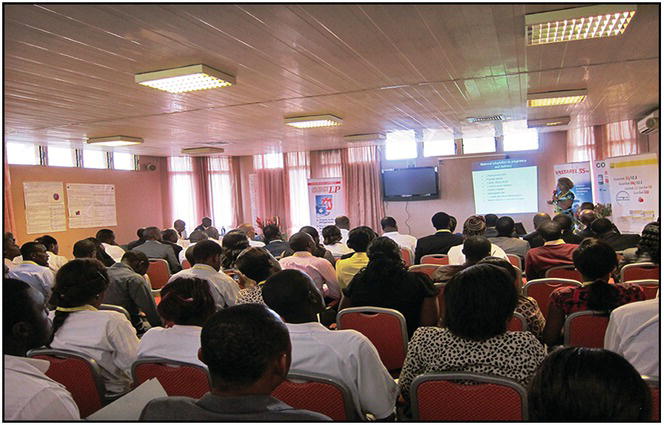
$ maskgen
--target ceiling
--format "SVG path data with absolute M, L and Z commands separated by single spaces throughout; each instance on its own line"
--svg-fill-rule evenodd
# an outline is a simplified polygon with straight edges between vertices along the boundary
M 513 119 L 573 116 L 569 127 L 639 118 L 659 105 L 659 4 L 641 4 L 623 36 L 525 47 L 524 14 L 571 7 L 575 5 L 509 4 L 330 5 L 318 4 L 276 5 L 147 4 L 67 5 L 46 3 L 39 5 L 4 5 L 4 108 L 5 141 L 81 144 L 86 137 L 121 135 L 143 137 L 146 143 L 131 149 L 139 154 L 177 155 L 181 148 L 227 142 L 226 154 L 243 155 L 276 151 L 318 150 L 346 146 L 343 135 L 404 129 L 445 128 L 459 135 L 471 134 L 477 127 L 464 121 L 467 117 L 503 114 Z M 228 88 L 175 95 L 134 84 L 134 74 L 201 62 L 235 76 L 238 84 Z M 527 92 L 588 88 L 588 99 L 580 105 L 527 109 Z M 285 116 L 331 113 L 344 119 L 341 127 L 300 130 L 282 124 Z

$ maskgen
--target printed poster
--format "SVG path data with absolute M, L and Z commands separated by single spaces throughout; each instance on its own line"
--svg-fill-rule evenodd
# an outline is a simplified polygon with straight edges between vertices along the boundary
M 66 231 L 66 221 L 64 199 L 63 182 L 24 182 L 24 200 L 26 224 L 26 230 L 28 234 L 43 234 L 57 232 Z
M 344 194 L 344 190 L 342 184 L 342 180 L 339 176 L 334 178 L 308 179 L 307 183 L 309 198 L 309 202 L 311 225 L 316 228 L 321 232 L 324 227 L 330 225 L 334 225 L 335 218 L 339 216 L 346 215 Z
M 70 228 L 79 228 L 108 227 L 117 225 L 116 212 L 115 185 L 107 184 L 80 184 L 68 183 L 66 186 L 68 199 L 69 225 Z
M 574 162 L 574 163 L 570 163 L 554 165 L 554 170 L 556 185 L 558 179 L 562 177 L 567 177 L 573 182 L 574 186 L 571 191 L 574 195 L 574 200 L 572 205 L 572 209 L 575 214 L 579 206 L 584 202 L 593 202 L 593 195 L 590 162 Z

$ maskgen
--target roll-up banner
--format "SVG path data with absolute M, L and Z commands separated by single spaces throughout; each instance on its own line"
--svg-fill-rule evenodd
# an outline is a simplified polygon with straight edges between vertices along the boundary
M 321 232 L 323 228 L 328 225 L 334 225 L 335 218 L 339 216 L 346 215 L 345 196 L 341 177 L 334 177 L 332 178 L 308 179 L 309 206 L 310 210 L 311 225 L 316 228 Z

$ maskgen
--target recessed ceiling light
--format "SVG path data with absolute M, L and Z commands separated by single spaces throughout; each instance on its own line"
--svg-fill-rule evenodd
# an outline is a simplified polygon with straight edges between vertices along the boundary
M 527 95 L 528 103 L 528 107 L 542 107 L 563 105 L 570 104 L 576 104 L 584 101 L 587 95 L 587 90 L 575 90 L 557 91 L 538 93 L 531 93 Z
M 622 34 L 625 30 L 636 12 L 637 5 L 613 4 L 605 4 L 574 8 L 525 15 L 526 35 L 528 46 L 587 39 L 615 36 Z
M 147 86 L 172 93 L 180 93 L 201 90 L 230 86 L 235 83 L 235 77 L 202 64 L 196 64 L 182 67 L 151 72 L 141 73 L 135 75 L 135 82 Z
M 570 121 L 570 116 L 560 117 L 540 119 L 528 120 L 527 123 L 528 128 L 548 127 L 557 126 L 567 125 Z
M 342 124 L 342 119 L 333 115 L 326 114 L 324 115 L 320 115 L 304 116 L 285 118 L 284 121 L 285 124 L 294 127 L 302 129 L 306 128 L 310 128 L 334 126 L 338 126 Z
M 114 147 L 140 144 L 144 143 L 142 138 L 126 136 L 109 136 L 107 137 L 94 137 L 86 139 L 86 144 L 93 144 L 103 146 L 112 146 Z
M 219 154 L 224 153 L 224 148 L 204 147 L 195 147 L 193 148 L 184 148 L 181 150 L 181 154 L 196 156 L 197 155 L 204 155 Z

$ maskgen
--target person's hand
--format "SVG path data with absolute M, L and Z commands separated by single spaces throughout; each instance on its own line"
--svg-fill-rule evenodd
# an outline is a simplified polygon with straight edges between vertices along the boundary
M 240 272 L 236 271 L 238 278 L 238 284 L 245 289 L 255 287 L 258 283 L 252 279 L 249 278 Z

